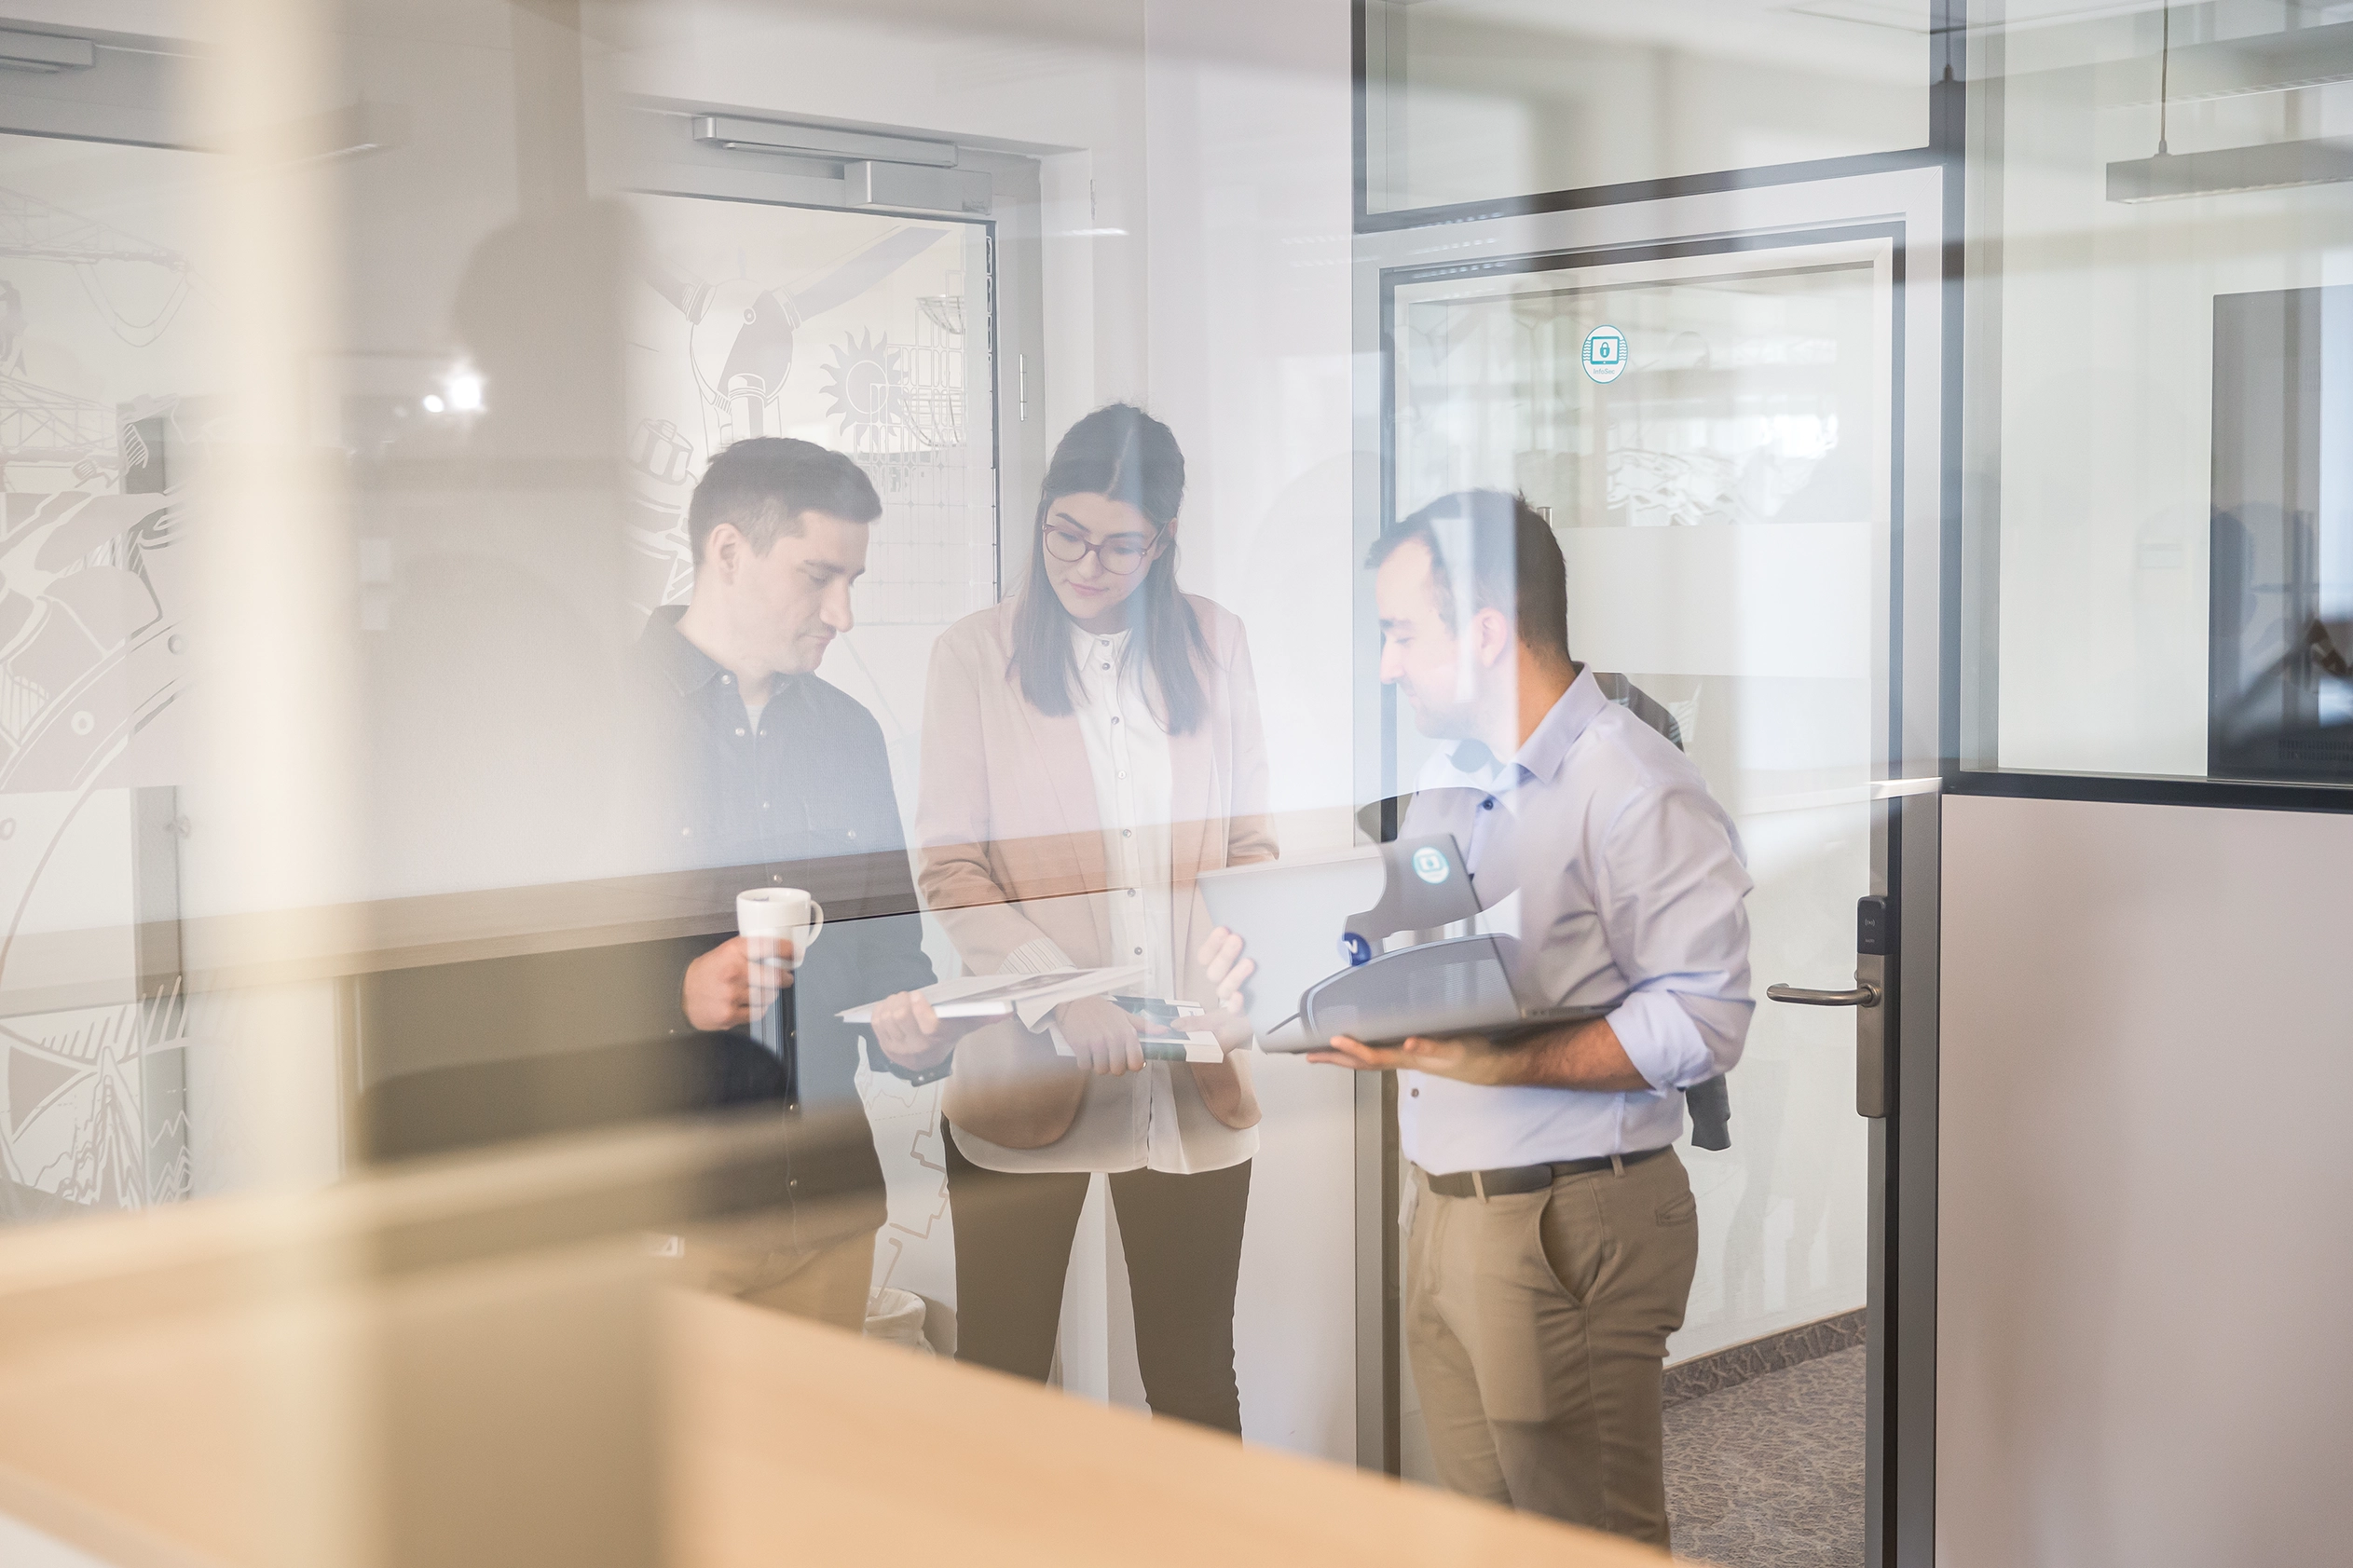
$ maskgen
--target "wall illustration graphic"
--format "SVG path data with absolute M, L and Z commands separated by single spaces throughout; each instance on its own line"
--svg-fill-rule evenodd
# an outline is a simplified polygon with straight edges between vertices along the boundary
M 631 320 L 635 543 L 646 565 L 634 595 L 639 609 L 683 600 L 692 582 L 683 514 L 708 457 L 733 441 L 759 435 L 793 435 L 857 455 L 882 493 L 886 514 L 875 534 L 858 614 L 870 622 L 944 624 L 993 600 L 995 506 L 986 345 L 966 342 L 966 289 L 985 288 L 986 238 L 971 225 L 650 196 L 635 199 L 652 243 L 643 274 L 647 287 Z
M 156 932 L 176 921 L 176 841 L 184 824 L 171 808 L 169 728 L 185 648 L 178 543 L 186 480 L 208 434 L 201 389 L 200 273 L 183 250 L 146 237 L 189 228 L 189 154 L 0 137 L 0 1223 L 176 1199 L 189 1192 L 185 1009 L 176 975 L 156 962 Z

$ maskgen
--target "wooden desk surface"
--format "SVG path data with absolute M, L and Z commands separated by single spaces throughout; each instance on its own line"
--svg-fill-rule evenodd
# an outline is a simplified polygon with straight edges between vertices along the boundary
M 705 1568 L 883 1560 L 968 1568 L 1129 1568 L 1332 1564 L 1361 1568 L 1626 1568 L 1662 1561 L 1642 1547 L 1349 1469 L 1245 1446 L 1197 1428 L 1103 1407 L 1021 1382 L 714 1298 L 677 1294 L 665 1302 L 674 1407 L 671 1526 L 675 1561 Z
M 660 1288 L 644 1237 L 713 1182 L 766 1171 L 784 1145 L 777 1126 L 754 1121 L 647 1127 L 435 1164 L 316 1193 L 229 1199 L 0 1234 L 0 1511 L 124 1568 L 379 1568 L 387 1562 L 496 1568 L 640 1568 L 650 1559 L 698 1568 L 881 1561 L 1019 1568 L 1347 1564 L 1347 1568 L 1621 1568 L 1660 1559 L 1644 1548 L 1083 1399 L 726 1300 Z M 427 1531 L 388 1555 L 373 1494 L 384 1488 Z
M 691 1568 L 759 1568 L 885 1561 L 973 1568 L 1237 1568 L 1262 1563 L 1288 1568 L 1626 1568 L 1662 1561 L 1644 1548 L 1342 1467 L 1279 1453 L 715 1298 L 676 1293 L 663 1302 L 668 1416 L 667 1562 Z M 124 1568 L 189 1568 L 285 1561 L 256 1470 L 303 1468 L 254 1398 L 284 1399 L 288 1322 L 261 1315 L 136 1331 L 103 1358 L 71 1355 L 7 1380 L 0 1415 L 0 1509 Z

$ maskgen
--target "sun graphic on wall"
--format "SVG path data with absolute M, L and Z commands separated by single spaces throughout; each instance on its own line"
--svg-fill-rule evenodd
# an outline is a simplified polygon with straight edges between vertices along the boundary
M 840 421 L 844 444 L 853 450 L 874 450 L 883 445 L 887 433 L 905 424 L 906 365 L 904 349 L 889 345 L 887 334 L 878 336 L 863 332 L 846 336 L 833 348 L 825 393 L 830 401 L 829 414 Z

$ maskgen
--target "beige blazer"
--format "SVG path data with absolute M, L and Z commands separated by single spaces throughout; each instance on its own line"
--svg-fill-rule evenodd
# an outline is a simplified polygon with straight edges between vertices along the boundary
M 1104 848 L 1085 740 L 1074 716 L 1047 717 L 1028 703 L 1012 667 L 1014 600 L 962 620 L 936 642 L 927 689 L 916 853 L 919 891 L 955 945 L 968 975 L 999 974 L 1012 954 L 1044 936 L 1081 966 L 1107 966 L 1113 961 Z M 1252 668 L 1241 620 L 1211 600 L 1187 594 L 1208 644 L 1203 719 L 1190 734 L 1170 736 L 1173 929 L 1183 997 L 1207 1002 L 1212 994 L 1197 952 L 1211 925 L 1193 879 L 1202 870 L 1276 858 L 1267 814 L 1267 768 Z M 975 1032 L 960 1046 L 942 1106 L 952 1123 L 1005 1148 L 1039 1149 L 1064 1137 L 1077 1113 L 1089 1074 L 1013 1019 Z M 1256 1124 L 1260 1112 L 1243 1058 L 1176 1074 L 1178 1093 L 1197 1095 L 1217 1121 L 1239 1130 Z

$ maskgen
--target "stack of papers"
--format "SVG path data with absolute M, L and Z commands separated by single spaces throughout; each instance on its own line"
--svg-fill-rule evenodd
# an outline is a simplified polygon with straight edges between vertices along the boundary
M 1062 1002 L 1114 992 L 1142 983 L 1149 973 L 1143 964 L 1114 968 L 1065 969 L 1032 974 L 1004 974 L 946 980 L 923 989 L 921 993 L 942 1018 L 968 1018 L 1018 1014 L 1025 1027 L 1034 1029 L 1041 1018 Z M 839 1013 L 841 1021 L 854 1024 L 870 1023 L 875 1002 Z

